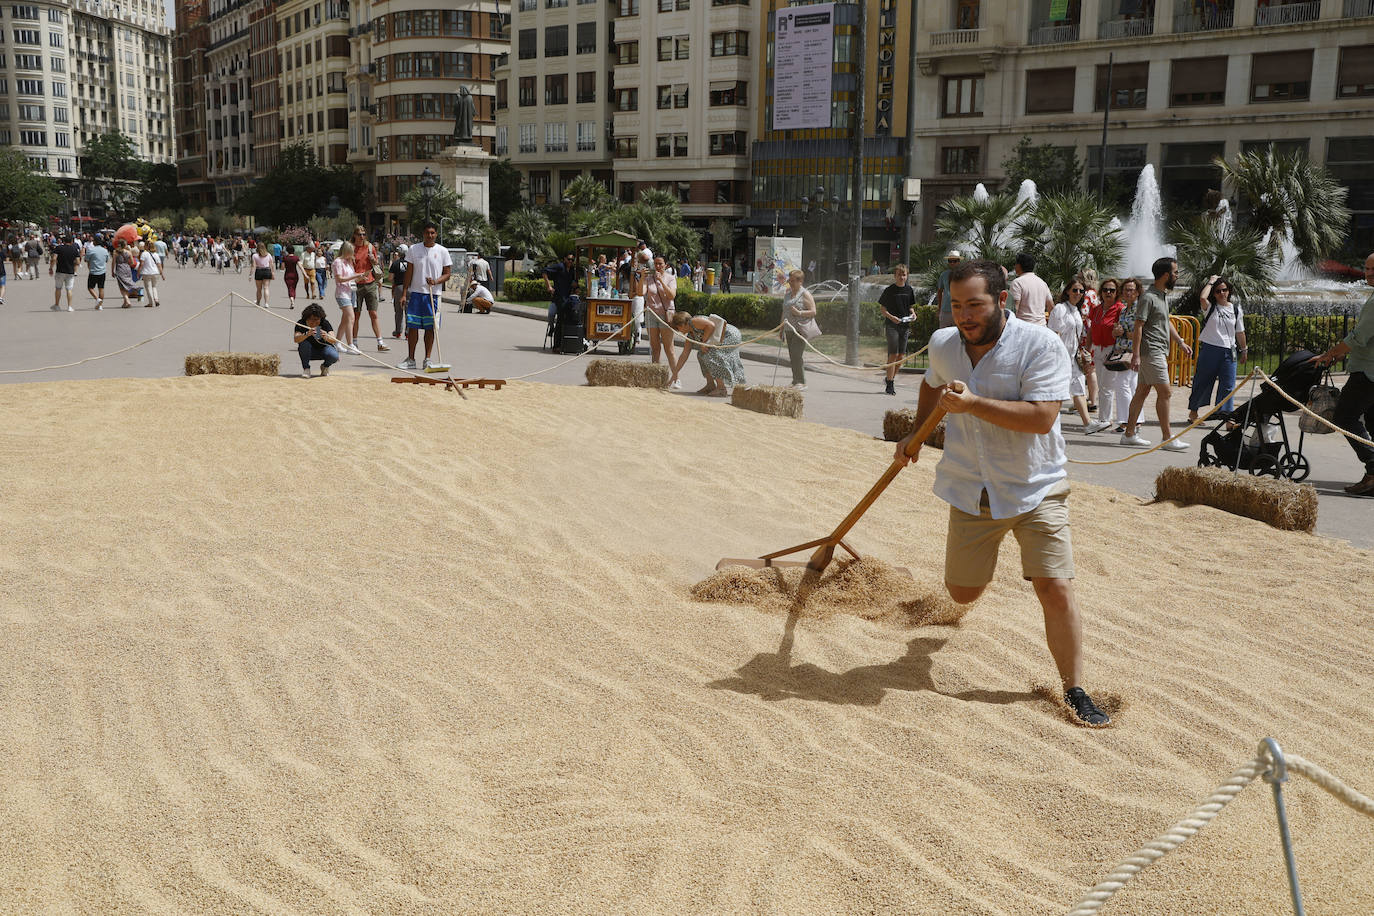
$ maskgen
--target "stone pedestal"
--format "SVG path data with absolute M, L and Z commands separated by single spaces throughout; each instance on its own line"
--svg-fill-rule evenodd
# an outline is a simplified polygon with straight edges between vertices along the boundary
M 439 176 L 443 182 L 454 188 L 459 196 L 459 206 L 465 209 L 476 210 L 489 219 L 490 209 L 489 166 L 496 159 L 478 146 L 464 144 L 446 147 L 436 158 Z

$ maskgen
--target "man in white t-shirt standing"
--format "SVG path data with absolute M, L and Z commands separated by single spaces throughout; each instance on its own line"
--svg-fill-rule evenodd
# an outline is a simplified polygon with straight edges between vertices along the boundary
M 1013 308 L 1018 319 L 1043 326 L 1047 326 L 1047 316 L 1054 304 L 1053 296 L 1046 282 L 1035 274 L 1036 260 L 1033 254 L 1025 251 L 1016 256 L 1015 267 L 1016 278 L 1011 282 L 1009 290 Z
M 438 229 L 434 222 L 425 222 L 422 227 L 423 242 L 410 246 L 406 258 L 407 262 L 405 288 L 407 292 L 406 315 L 408 357 L 398 368 L 413 370 L 417 368 L 415 357 L 420 330 L 424 331 L 425 354 L 423 368 L 430 369 L 439 304 L 439 293 L 452 274 L 452 259 L 447 249 L 436 244 Z
M 491 270 L 490 265 L 478 251 L 469 263 L 469 280 L 485 286 L 490 285 L 491 277 Z

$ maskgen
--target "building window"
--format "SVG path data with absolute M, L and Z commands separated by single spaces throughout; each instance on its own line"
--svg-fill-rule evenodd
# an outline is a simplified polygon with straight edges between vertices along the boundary
M 592 71 L 576 73 L 576 102 L 581 103 L 596 102 L 596 73 Z
M 1303 50 L 1256 54 L 1252 56 L 1251 91 L 1251 102 L 1304 100 L 1309 98 L 1312 63 L 1312 50 Z
M 667 158 L 671 156 L 672 140 L 671 135 L 658 135 L 656 139 L 656 158 Z
M 748 32 L 742 31 L 713 32 L 711 57 L 732 56 L 748 56 L 749 52 Z
M 63 33 L 58 32 L 49 32 L 49 46 L 55 48 L 63 48 L 65 45 Z
M 518 58 L 522 60 L 537 58 L 537 29 L 521 29 L 518 34 Z
M 577 152 L 594 152 L 597 148 L 597 133 L 598 121 L 579 121 L 577 125 Z
M 616 90 L 616 111 L 623 112 L 632 112 L 638 110 L 638 92 L 637 88 L 623 88 Z
M 18 117 L 20 121 L 45 121 L 46 117 L 45 106 L 38 104 L 30 104 L 20 102 L 17 107 Z
M 595 53 L 597 46 L 597 22 L 584 22 L 577 25 L 576 44 L 576 52 L 580 54 Z
M 657 103 L 656 107 L 661 110 L 672 108 L 672 86 L 668 85 L 661 85 L 657 87 Z
M 1026 70 L 1025 114 L 1072 112 L 1074 105 L 1075 69 L 1071 67 L 1064 68 Z
M 745 155 L 747 151 L 747 135 L 745 131 L 735 131 L 731 132 L 711 133 L 709 137 L 709 154 L 713 156 L 724 155 Z
M 1112 109 L 1144 109 L 1147 102 L 1148 62 L 1115 65 L 1112 69 L 1111 78 L 1112 101 L 1111 105 Z M 1094 111 L 1104 111 L 1107 89 L 1107 67 L 1099 64 L 1096 69 L 1096 77 Z
M 1374 44 L 1354 47 L 1343 47 L 1340 52 L 1336 95 L 1337 99 L 1374 96 Z
M 42 56 L 38 54 L 19 53 L 15 55 L 15 68 L 23 70 L 42 70 Z
M 11 7 L 12 13 L 12 18 L 19 20 L 39 21 L 39 8 L 35 5 L 14 5 Z
M 710 107 L 739 106 L 747 106 L 747 83 L 743 81 L 725 83 L 711 83 L 709 101 Z
M 941 151 L 942 167 L 942 173 L 953 175 L 978 174 L 980 170 L 981 149 L 977 146 L 968 146 L 964 147 L 943 147 Z
M 14 29 L 12 32 L 14 43 L 22 45 L 41 45 L 41 36 L 39 30 L 19 29 Z
M 969 75 L 943 77 L 942 106 L 942 117 L 981 116 L 983 109 L 984 75 Z
M 964 30 L 979 29 L 980 0 L 956 0 L 954 29 Z
M 568 101 L 567 89 L 568 83 L 566 74 L 545 76 L 545 105 L 566 105 Z
M 16 79 L 16 85 L 17 93 L 21 95 L 43 95 L 43 81 L 30 79 Z
M 508 81 L 503 79 L 496 82 L 496 101 L 495 103 L 497 110 L 506 110 L 508 107 Z
M 545 152 L 567 152 L 567 138 L 566 123 L 545 123 Z
M 536 124 L 521 124 L 519 127 L 519 145 L 518 149 L 520 153 L 533 153 L 537 151 L 536 144 Z
M 1175 107 L 1201 105 L 1219 105 L 1224 103 L 1228 59 L 1224 57 L 1209 57 L 1173 60 L 1171 67 L 1170 104 Z
M 628 65 L 639 64 L 639 49 L 637 41 L 629 41 L 616 44 L 617 60 L 617 64 Z
M 618 5 L 618 17 L 629 17 L 638 16 L 639 12 L 639 0 L 619 0 Z
M 551 57 L 568 56 L 568 25 L 546 27 L 545 32 L 545 57 Z
M 518 87 L 518 102 L 521 107 L 529 107 L 537 104 L 535 80 L 535 77 L 520 77 Z
M 59 148 L 70 148 L 70 133 L 63 131 L 59 131 L 54 134 L 55 146 Z
M 1244 154 L 1263 153 L 1272 148 L 1276 156 L 1288 157 L 1296 156 L 1307 159 L 1309 143 L 1307 139 L 1299 139 L 1297 140 L 1277 140 L 1243 141 L 1241 145 L 1241 152 Z
M 35 130 L 19 130 L 21 145 L 36 146 L 46 146 L 46 132 Z
M 657 41 L 657 57 L 658 61 L 668 61 L 672 60 L 673 39 L 670 37 L 659 37 Z
M 638 137 L 633 136 L 631 137 L 619 137 L 615 138 L 615 158 L 638 158 Z

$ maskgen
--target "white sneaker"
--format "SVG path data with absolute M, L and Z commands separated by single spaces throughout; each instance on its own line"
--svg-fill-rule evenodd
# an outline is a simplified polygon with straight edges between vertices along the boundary
M 803 383 L 792 383 L 789 387 L 794 390 L 801 391 L 805 391 L 807 386 Z
M 422 367 L 424 371 L 429 371 L 432 365 L 430 359 L 426 358 L 423 362 L 423 366 Z
M 1083 430 L 1084 434 L 1089 435 L 1093 435 L 1110 427 L 1112 423 L 1100 420 L 1089 423 Z
M 61 309 L 59 305 L 55 304 L 50 307 L 50 310 L 55 311 L 60 311 Z
M 74 312 L 75 310 L 73 306 L 69 305 L 66 310 L 69 312 Z
M 1130 435 L 1123 433 L 1119 441 L 1120 445 L 1134 447 L 1149 447 L 1152 443 L 1139 435 Z
M 354 344 L 350 346 L 350 353 L 354 355 L 363 355 L 362 351 Z
M 307 366 L 302 368 L 302 378 L 308 379 L 311 378 L 311 369 Z
M 382 352 L 389 351 L 390 347 L 385 344 L 381 339 L 377 339 L 377 350 Z
M 103 310 L 103 305 L 99 304 L 95 306 L 95 310 Z M 4 304 L 1 301 L 0 304 Z
M 1185 441 L 1178 439 L 1163 443 L 1162 448 L 1171 451 L 1181 452 L 1189 450 L 1189 445 Z
M 682 384 L 680 380 L 673 380 L 669 386 L 671 390 L 679 390 L 682 388 Z
M 408 358 L 397 365 L 397 368 L 404 370 L 413 370 L 417 369 L 417 364 L 413 358 Z

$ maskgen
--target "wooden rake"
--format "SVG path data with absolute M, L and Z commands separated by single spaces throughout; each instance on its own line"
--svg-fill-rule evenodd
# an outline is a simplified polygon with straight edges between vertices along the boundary
M 723 558 L 716 564 L 717 571 L 734 565 L 755 568 L 784 567 L 804 567 L 818 575 L 824 571 L 832 561 L 837 547 L 841 548 L 856 560 L 861 558 L 843 539 L 908 462 L 895 457 L 886 471 L 830 535 L 755 558 Z M 909 440 L 904 452 L 908 459 L 913 458 L 945 415 L 945 411 L 937 406 Z M 779 558 L 816 547 L 809 561 L 781 560 Z M 900 572 L 911 575 L 909 569 L 899 568 Z

